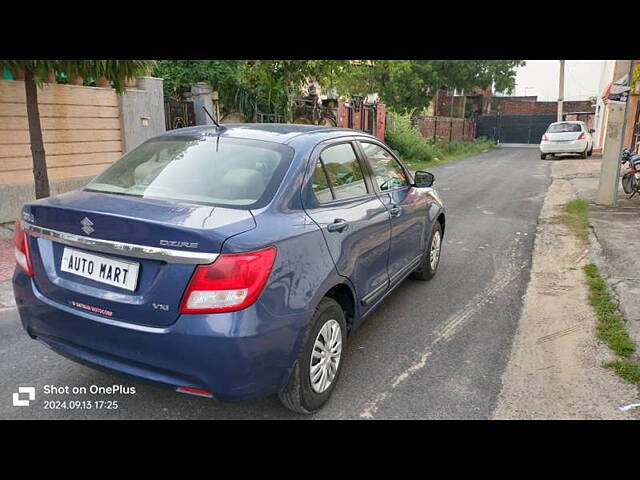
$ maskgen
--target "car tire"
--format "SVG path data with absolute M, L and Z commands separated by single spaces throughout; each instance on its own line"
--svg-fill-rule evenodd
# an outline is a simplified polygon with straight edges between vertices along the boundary
M 540 157 L 542 160 L 546 160 L 547 156 L 547 154 L 543 153 L 541 153 Z
M 279 392 L 278 396 L 282 404 L 287 408 L 297 413 L 304 414 L 311 414 L 319 410 L 329 399 L 338 380 L 342 367 L 346 342 L 346 321 L 344 311 L 338 302 L 331 298 L 325 297 L 320 302 L 316 309 L 302 344 L 301 350 L 295 362 L 287 385 Z M 326 344 L 332 339 L 325 339 L 321 332 L 326 326 L 325 333 L 339 327 L 340 341 L 335 343 L 339 345 L 339 354 L 334 375 L 328 386 L 312 381 L 312 369 L 325 360 L 312 356 L 318 342 Z M 335 357 L 326 357 L 327 370 L 328 372 Z M 329 344 L 329 350 L 333 352 L 336 348 Z M 325 387 L 321 392 L 316 390 Z M 321 366 L 316 368 L 322 370 Z M 323 372 L 321 378 L 325 377 Z
M 578 158 L 581 159 L 586 159 L 588 154 L 587 153 L 587 149 L 586 147 L 584 152 L 580 153 Z
M 592 143 L 591 147 L 587 153 L 587 156 L 592 156 L 593 152 L 593 145 Z
M 431 235 L 422 259 L 420 266 L 412 273 L 412 277 L 417 280 L 426 281 L 434 277 L 437 272 L 441 255 L 442 245 L 442 228 L 440 222 L 436 221 L 431 233 Z M 435 262 L 432 262 L 432 249 L 437 247 L 437 258 L 435 258 Z M 433 243 L 437 241 L 438 242 L 437 246 Z

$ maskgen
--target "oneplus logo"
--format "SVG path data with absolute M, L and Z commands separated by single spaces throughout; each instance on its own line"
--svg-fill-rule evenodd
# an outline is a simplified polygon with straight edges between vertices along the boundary
M 29 406 L 31 401 L 35 401 L 35 387 L 19 387 L 17 392 L 13 392 L 13 406 Z M 24 399 L 20 399 L 20 394 L 27 394 L 28 398 Z

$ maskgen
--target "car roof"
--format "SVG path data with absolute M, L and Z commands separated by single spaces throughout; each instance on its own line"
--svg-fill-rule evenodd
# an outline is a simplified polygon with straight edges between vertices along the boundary
M 219 131 L 214 125 L 198 126 L 171 130 L 159 136 L 161 137 L 180 136 L 213 136 L 243 138 L 267 141 L 286 144 L 296 137 L 312 134 L 323 138 L 323 139 L 348 135 L 363 135 L 364 132 L 351 129 L 336 127 L 329 127 L 313 125 L 274 123 L 239 123 L 235 124 L 222 124 L 223 130 Z
M 568 121 L 552 122 L 551 125 L 563 123 L 573 123 L 584 124 L 584 121 L 572 120 L 566 120 Z

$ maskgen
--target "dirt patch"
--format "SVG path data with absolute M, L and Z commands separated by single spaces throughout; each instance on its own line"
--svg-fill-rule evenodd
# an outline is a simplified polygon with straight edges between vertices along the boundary
M 501 419 L 640 419 L 640 409 L 621 412 L 618 407 L 639 402 L 638 388 L 624 382 L 601 366 L 603 362 L 614 359 L 606 346 L 596 338 L 596 318 L 587 300 L 588 292 L 582 267 L 589 262 L 587 246 L 570 232 L 557 218 L 565 204 L 576 197 L 570 181 L 559 177 L 562 170 L 554 165 L 552 169 L 553 182 L 546 195 L 539 221 L 534 248 L 531 276 L 509 362 L 503 376 L 503 388 L 492 418 Z

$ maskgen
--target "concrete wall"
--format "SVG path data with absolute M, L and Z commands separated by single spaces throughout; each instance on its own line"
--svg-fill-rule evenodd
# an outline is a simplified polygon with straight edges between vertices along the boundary
M 453 117 L 446 117 L 440 116 L 436 117 L 428 116 L 423 117 L 417 117 L 415 120 L 415 125 L 423 137 L 430 138 L 436 136 L 446 141 L 472 140 L 475 136 L 475 121 L 471 118 L 465 119 Z
M 95 175 L 122 155 L 120 122 L 117 96 L 114 89 L 55 84 L 44 84 L 38 91 L 38 103 L 49 178 L 57 180 Z M 1 80 L 0 85 L 0 185 L 9 185 L 33 182 L 33 166 L 27 117 L 24 81 Z
M 558 105 L 556 101 L 531 101 L 515 100 L 508 97 L 494 97 L 492 100 L 492 112 L 499 112 L 504 115 L 518 115 L 541 114 L 548 114 L 557 112 Z M 594 108 L 589 100 L 583 101 L 563 101 L 563 112 L 593 112 Z
M 0 184 L 0 223 L 10 222 L 15 220 L 19 215 L 24 203 L 35 200 L 35 187 L 33 182 L 29 183 L 11 184 Z M 50 180 L 50 187 L 51 195 L 55 195 L 73 190 L 82 187 L 88 183 L 94 176 L 89 176 L 57 180 Z
M 118 98 L 120 111 L 123 150 L 126 153 L 150 138 L 160 135 L 166 131 L 162 79 L 151 77 L 138 77 L 136 89 L 127 89 L 127 92 Z
M 161 79 L 150 77 L 139 77 L 136 87 L 119 96 L 113 89 L 105 88 L 52 84 L 46 84 L 38 91 L 41 122 L 52 195 L 66 192 L 84 185 L 125 153 L 149 138 L 165 132 L 164 104 Z M 26 113 L 24 81 L 2 81 L 0 83 L 0 223 L 14 221 L 23 204 L 35 199 L 30 142 Z
M 499 112 L 505 115 L 513 115 L 544 114 L 557 112 L 557 102 L 553 101 L 537 101 L 537 96 L 517 97 L 513 96 L 505 97 L 497 97 L 490 97 L 490 108 L 487 110 L 494 113 Z M 463 96 L 459 95 L 453 96 L 448 92 L 441 91 L 438 100 L 438 108 L 437 113 L 441 116 L 449 116 L 452 112 L 454 117 L 463 117 Z M 580 111 L 586 112 L 594 111 L 590 101 L 586 100 L 584 101 L 567 101 L 563 102 L 563 112 Z M 484 97 L 480 96 L 467 96 L 466 105 L 467 110 L 480 112 L 485 110 L 482 104 Z M 453 101 L 453 110 L 451 109 Z
M 215 115 L 212 98 L 211 99 L 212 90 L 211 86 L 205 82 L 199 82 L 191 86 L 192 100 L 194 105 L 195 125 L 213 125 L 213 122 L 203 109 L 203 105 L 211 115 Z

